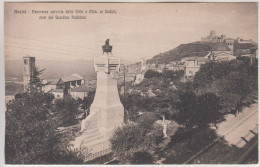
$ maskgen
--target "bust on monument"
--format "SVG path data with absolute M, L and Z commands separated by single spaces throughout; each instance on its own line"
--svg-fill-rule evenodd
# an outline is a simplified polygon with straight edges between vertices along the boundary
M 109 40 L 108 38 L 105 42 L 105 45 L 102 46 L 103 51 L 103 55 L 105 53 L 109 54 L 107 53 L 110 53 L 112 54 L 112 47 L 113 46 L 109 45 Z

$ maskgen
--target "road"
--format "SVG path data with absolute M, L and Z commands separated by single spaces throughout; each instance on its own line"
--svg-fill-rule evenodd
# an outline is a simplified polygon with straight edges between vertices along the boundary
M 223 137 L 223 140 L 218 140 L 210 145 L 210 148 L 203 152 L 198 154 L 187 163 L 192 164 L 235 164 L 254 163 L 258 163 L 258 155 L 257 151 L 258 145 L 258 104 L 254 104 L 250 107 L 246 108 L 240 113 L 236 116 L 232 115 L 227 115 L 226 120 L 218 125 L 217 134 Z
M 250 107 L 245 108 L 243 111 L 236 116 L 230 114 L 226 116 L 226 121 L 223 122 L 218 125 L 217 133 L 219 136 L 223 136 L 226 141 L 227 141 L 229 145 L 233 145 L 239 148 L 241 148 L 245 146 L 257 133 L 258 135 L 258 103 L 254 104 Z

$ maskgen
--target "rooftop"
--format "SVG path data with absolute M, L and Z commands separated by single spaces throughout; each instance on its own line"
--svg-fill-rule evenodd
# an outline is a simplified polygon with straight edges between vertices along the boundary
M 85 79 L 81 76 L 77 74 L 73 74 L 70 76 L 63 77 L 61 78 L 63 82 L 67 82 L 80 80 L 84 80 Z
M 49 83 L 47 84 L 49 85 L 57 85 L 60 79 L 61 78 L 57 79 L 44 79 L 43 82 L 45 84 Z

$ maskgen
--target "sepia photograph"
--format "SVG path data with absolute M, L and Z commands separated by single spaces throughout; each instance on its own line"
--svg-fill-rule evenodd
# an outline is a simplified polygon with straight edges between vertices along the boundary
M 3 2 L 4 36 L 4 107 L 4 131 L 2 135 L 4 139 L 4 165 L 84 165 L 88 164 L 113 165 L 166 165 L 237 164 L 258 164 L 258 2 L 208 2 L 182 3 L 178 2 L 134 3 L 47 2 Z

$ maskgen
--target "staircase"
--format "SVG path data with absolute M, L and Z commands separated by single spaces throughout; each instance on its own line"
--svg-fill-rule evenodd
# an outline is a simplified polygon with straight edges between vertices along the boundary
M 85 155 L 85 160 L 86 162 L 94 159 L 103 155 L 107 154 L 111 152 L 111 149 L 109 141 L 105 139 L 103 135 L 99 132 L 97 128 L 90 128 L 92 129 L 82 131 L 80 135 L 73 141 L 74 149 L 78 150 Z

